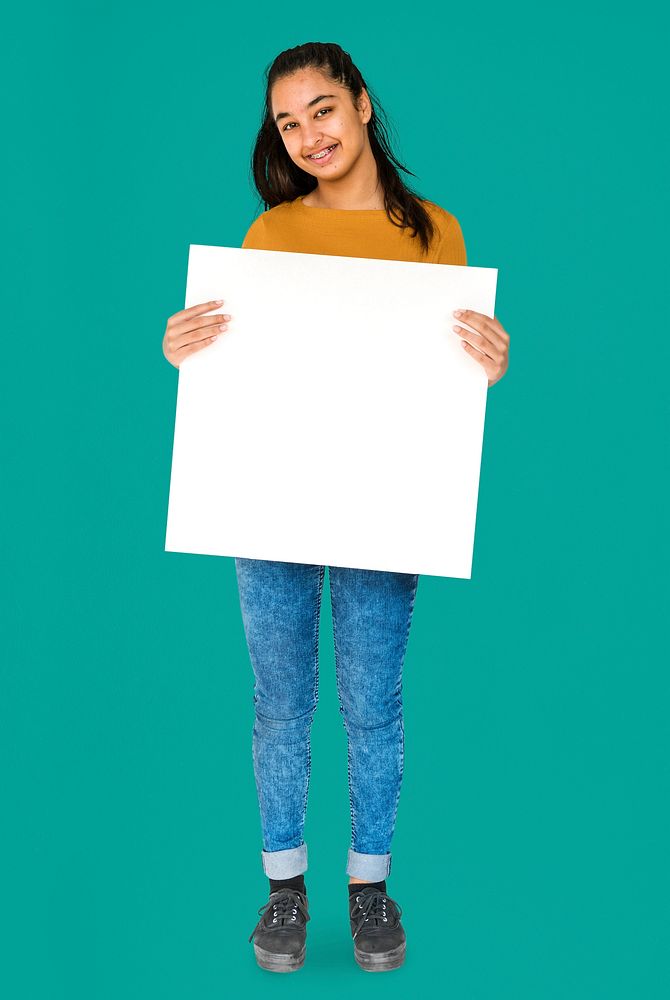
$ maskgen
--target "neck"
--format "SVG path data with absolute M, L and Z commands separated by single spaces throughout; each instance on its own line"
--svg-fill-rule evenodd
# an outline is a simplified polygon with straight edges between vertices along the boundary
M 309 207 L 356 210 L 384 209 L 384 193 L 379 182 L 377 165 L 368 140 L 366 141 L 364 149 L 356 162 L 344 177 L 328 180 L 320 180 L 316 189 L 303 198 L 304 204 Z

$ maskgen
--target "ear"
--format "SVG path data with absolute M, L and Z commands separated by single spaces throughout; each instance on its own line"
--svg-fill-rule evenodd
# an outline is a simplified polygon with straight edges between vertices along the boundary
M 372 116 L 372 105 L 367 91 L 364 87 L 359 98 L 358 108 L 362 124 L 367 124 Z

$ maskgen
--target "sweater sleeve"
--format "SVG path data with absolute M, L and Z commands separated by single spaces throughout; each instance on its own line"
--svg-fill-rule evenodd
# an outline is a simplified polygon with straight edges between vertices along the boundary
M 262 214 L 252 223 L 247 232 L 242 243 L 242 248 L 261 249 L 266 249 L 264 238 L 265 227 L 264 218 Z
M 467 265 L 467 257 L 464 239 L 460 225 L 455 216 L 445 212 L 446 219 L 442 227 L 442 235 L 437 252 L 437 263 Z

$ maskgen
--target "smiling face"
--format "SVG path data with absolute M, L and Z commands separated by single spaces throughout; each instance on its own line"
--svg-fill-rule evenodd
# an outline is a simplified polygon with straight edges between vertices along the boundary
M 366 124 L 371 118 L 371 106 L 366 90 L 362 91 L 359 110 L 355 107 L 349 90 L 333 82 L 321 72 L 312 68 L 301 70 L 276 82 L 271 93 L 271 113 L 289 156 L 295 164 L 319 180 L 332 180 L 342 178 L 370 150 Z M 320 158 L 315 159 L 309 155 L 325 150 L 331 146 L 335 147 Z

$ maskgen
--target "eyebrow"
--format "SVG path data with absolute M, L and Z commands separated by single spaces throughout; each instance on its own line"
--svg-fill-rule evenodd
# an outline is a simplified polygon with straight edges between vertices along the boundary
M 321 95 L 309 101 L 305 107 L 309 108 L 321 101 L 325 99 L 336 99 L 338 95 L 330 94 L 328 95 Z M 291 113 L 287 112 L 279 112 L 275 117 L 275 122 L 279 121 L 280 119 L 288 117 L 292 117 Z

